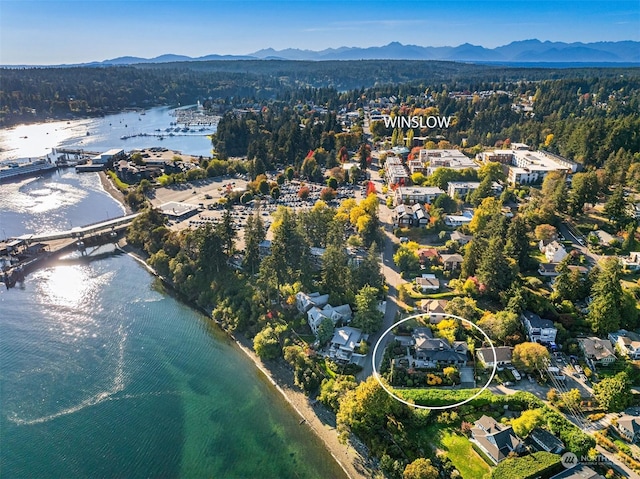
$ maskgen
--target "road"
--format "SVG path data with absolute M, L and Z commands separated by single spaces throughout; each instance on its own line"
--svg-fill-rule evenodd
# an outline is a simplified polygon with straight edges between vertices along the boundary
M 572 242 L 572 247 L 581 252 L 587 259 L 591 267 L 597 265 L 604 257 L 596 254 L 590 251 L 587 246 L 587 241 L 586 237 L 578 232 L 565 221 L 562 221 L 558 228 L 558 232 L 567 240 Z
M 357 376 L 359 380 L 364 380 L 373 373 L 371 357 L 373 353 L 373 347 L 381 337 L 382 332 L 386 331 L 390 326 L 394 324 L 399 307 L 398 302 L 398 286 L 406 282 L 400 275 L 393 261 L 394 247 L 400 241 L 393 234 L 392 210 L 389 209 L 384 202 L 385 198 L 382 192 L 383 181 L 379 175 L 377 170 L 369 169 L 371 181 L 375 184 L 379 199 L 381 200 L 379 207 L 379 221 L 385 232 L 385 240 L 382 255 L 382 260 L 381 271 L 385 278 L 388 290 L 385 313 L 381 330 L 369 338 L 372 347 L 366 359 L 363 369 Z M 384 350 L 389 337 L 388 335 L 377 351 L 376 364 L 380 364 Z

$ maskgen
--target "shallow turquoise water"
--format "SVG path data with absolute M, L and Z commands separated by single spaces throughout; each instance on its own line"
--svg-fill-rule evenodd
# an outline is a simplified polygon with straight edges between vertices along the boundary
M 344 477 L 343 472 L 305 425 L 299 425 L 297 415 L 232 341 L 206 318 L 165 294 L 143 267 L 125 254 L 89 263 L 60 263 L 30 275 L 22 288 L 0 291 L 0 474 L 4 477 L 118 477 L 323 478 Z

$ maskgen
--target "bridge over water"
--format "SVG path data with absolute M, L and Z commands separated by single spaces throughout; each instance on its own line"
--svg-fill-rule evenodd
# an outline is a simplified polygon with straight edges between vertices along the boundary
M 45 242 L 59 240 L 69 238 L 80 238 L 105 231 L 112 230 L 116 228 L 120 229 L 129 225 L 140 213 L 135 213 L 79 227 L 75 227 L 69 230 L 49 233 L 31 234 L 26 234 L 13 239 L 21 240 L 27 243 Z

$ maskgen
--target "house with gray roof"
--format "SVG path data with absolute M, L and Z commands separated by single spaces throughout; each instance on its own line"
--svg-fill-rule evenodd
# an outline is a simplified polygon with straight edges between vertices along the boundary
M 589 337 L 587 338 L 579 338 L 578 341 L 580 348 L 583 352 L 586 358 L 590 360 L 595 364 L 606 365 L 610 364 L 616 361 L 616 356 L 609 340 L 605 340 L 595 337 Z
M 617 419 L 618 421 L 617 428 L 621 435 L 630 442 L 640 442 L 640 417 L 636 416 L 625 415 Z
M 526 311 L 522 313 L 521 319 L 522 321 L 530 341 L 532 342 L 547 343 L 555 342 L 557 330 L 551 320 L 542 318 L 538 315 L 530 311 Z
M 532 430 L 528 438 L 535 449 L 542 451 L 550 452 L 556 454 L 560 454 L 564 451 L 565 447 L 563 442 L 550 432 L 544 429 L 537 427 Z
M 340 362 L 351 362 L 353 358 L 356 349 L 361 345 L 362 341 L 366 341 L 368 335 L 365 335 L 360 329 L 349 327 L 342 327 L 336 329 L 330 343 L 328 353 L 329 357 Z
M 573 467 L 565 470 L 551 477 L 550 479 L 604 479 L 604 477 L 589 467 L 582 464 L 578 464 Z M 569 467 L 568 465 L 565 467 Z
M 429 368 L 442 367 L 450 365 L 459 366 L 466 366 L 468 348 L 466 342 L 462 341 L 456 341 L 451 345 L 444 338 L 434 338 L 431 329 L 426 327 L 414 328 L 412 335 L 412 341 L 416 366 Z
M 496 464 L 508 457 L 511 452 L 517 452 L 522 449 L 523 444 L 513 431 L 512 427 L 501 424 L 491 417 L 484 415 L 475 423 L 471 431 L 472 439 L 488 457 Z
M 497 364 L 497 369 L 501 370 L 506 366 L 510 365 L 512 360 L 513 347 L 503 346 L 493 348 L 480 348 L 476 349 L 476 354 L 480 362 L 487 368 L 493 368 L 495 362 Z M 495 350 L 495 359 L 494 356 L 494 348 Z

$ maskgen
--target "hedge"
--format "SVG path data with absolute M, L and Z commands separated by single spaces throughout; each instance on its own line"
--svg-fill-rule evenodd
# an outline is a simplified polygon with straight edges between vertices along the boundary
M 561 464 L 561 456 L 543 451 L 534 453 L 528 456 L 511 458 L 508 458 L 498 464 L 492 475 L 492 479 L 531 479 L 539 477 L 547 477 L 556 472 L 562 469 Z

